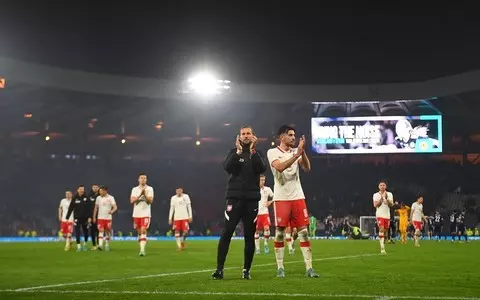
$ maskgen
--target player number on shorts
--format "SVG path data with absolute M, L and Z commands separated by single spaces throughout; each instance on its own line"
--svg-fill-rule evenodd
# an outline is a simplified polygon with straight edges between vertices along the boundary
M 308 218 L 308 214 L 307 209 L 303 209 L 303 211 L 305 218 Z

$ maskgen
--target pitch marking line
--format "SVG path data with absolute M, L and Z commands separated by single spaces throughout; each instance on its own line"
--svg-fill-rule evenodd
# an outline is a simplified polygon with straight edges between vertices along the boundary
M 200 273 L 213 272 L 213 269 L 206 269 L 202 270 L 188 271 L 183 272 L 165 273 L 146 275 L 137 276 L 129 277 L 98 280 L 83 281 L 79 282 L 65 283 L 56 284 L 39 286 L 30 287 L 15 289 L 12 291 L 18 292 L 36 290 L 69 286 L 73 286 L 82 285 L 103 283 L 112 282 L 116 282 L 125 280 L 140 279 L 162 277 L 173 276 L 186 275 Z M 315 259 L 312 261 L 321 261 L 338 260 L 363 257 L 378 256 L 378 254 L 361 254 L 359 255 L 340 256 L 334 257 L 327 257 Z M 269 263 L 265 264 L 258 264 L 253 266 L 253 270 L 258 267 L 272 266 L 276 266 L 276 263 Z M 305 261 L 296 261 L 284 262 L 284 264 L 302 263 Z M 239 269 L 238 267 L 228 267 L 223 270 L 228 270 Z
M 360 298 L 389 300 L 400 299 L 436 300 L 479 300 L 480 298 L 474 297 L 456 297 L 434 296 L 390 296 L 355 294 L 347 295 L 349 294 L 308 294 L 292 293 L 294 294 L 286 293 L 259 293 L 251 292 L 253 293 L 241 292 L 210 292 L 192 291 L 188 292 L 182 291 L 162 291 L 158 290 L 152 291 L 103 291 L 81 290 L 19 290 L 4 290 L 1 292 L 32 293 L 41 293 L 64 294 L 115 294 L 119 295 L 134 294 L 161 295 L 173 295 L 214 296 L 246 296 L 253 297 L 251 296 L 266 297 L 300 297 L 323 298 Z

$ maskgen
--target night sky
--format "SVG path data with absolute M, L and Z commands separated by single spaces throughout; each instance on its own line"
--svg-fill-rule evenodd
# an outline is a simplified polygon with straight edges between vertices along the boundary
M 449 8 L 427 5 L 429 1 L 415 3 L 420 7 L 411 8 L 406 5 L 365 7 L 364 5 L 329 7 L 324 4 L 309 7 L 298 2 L 275 2 L 258 4 L 244 3 L 242 7 L 203 1 L 171 1 L 169 5 L 143 6 L 131 2 L 123 7 L 116 2 L 112 5 L 101 5 L 87 1 L 76 7 L 67 6 L 68 1 L 42 1 L 42 5 L 27 1 L 1 1 L 0 18 L 0 55 L 69 68 L 106 73 L 172 79 L 181 79 L 198 68 L 210 68 L 223 77 L 236 82 L 293 84 L 322 83 L 366 83 L 423 80 L 480 68 L 479 18 L 474 14 L 475 8 L 449 3 Z

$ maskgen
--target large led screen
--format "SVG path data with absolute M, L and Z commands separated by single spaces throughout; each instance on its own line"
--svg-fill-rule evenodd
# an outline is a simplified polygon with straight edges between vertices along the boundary
M 319 154 L 395 153 L 438 153 L 442 152 L 442 115 L 422 115 L 420 116 L 380 116 L 358 117 L 316 117 L 311 119 L 312 148 L 313 152 Z

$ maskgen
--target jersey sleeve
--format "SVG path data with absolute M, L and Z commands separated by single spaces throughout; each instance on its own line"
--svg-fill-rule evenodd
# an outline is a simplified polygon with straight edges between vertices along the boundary
M 271 167 L 273 162 L 280 159 L 280 157 L 277 150 L 273 148 L 274 149 L 270 149 L 267 151 L 267 155 L 268 161 Z
M 114 197 L 112 195 L 110 200 L 111 204 L 112 205 L 116 205 L 116 202 Z M 97 200 L 98 202 L 98 197 Z
M 154 191 L 153 187 L 150 187 L 147 191 L 148 195 L 146 196 L 149 196 L 153 198 L 154 196 Z
M 135 194 L 135 188 L 132 188 L 131 193 L 130 199 L 131 198 L 132 199 L 136 199 L 138 195 Z
M 372 199 L 373 199 L 373 203 L 375 206 L 375 202 L 379 201 L 381 198 L 381 197 L 378 193 L 374 193 Z
M 268 188 L 268 197 L 269 199 L 274 197 L 274 194 L 271 188 Z
M 191 200 L 188 194 L 185 194 L 185 200 L 186 204 L 191 204 Z
M 63 208 L 62 203 L 63 205 L 63 199 L 62 199 L 59 204 L 59 208 Z
M 99 205 L 100 197 L 101 196 L 97 196 L 95 201 L 95 205 Z
M 387 196 L 388 194 L 388 199 L 386 200 L 392 200 L 392 202 L 394 198 L 393 197 L 393 193 L 389 192 L 388 192 Z

